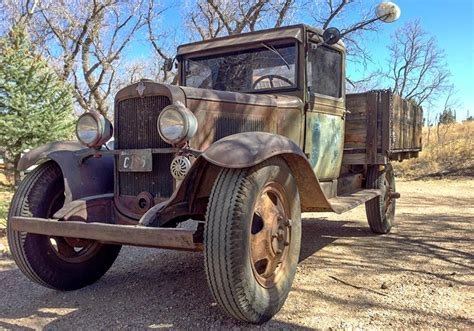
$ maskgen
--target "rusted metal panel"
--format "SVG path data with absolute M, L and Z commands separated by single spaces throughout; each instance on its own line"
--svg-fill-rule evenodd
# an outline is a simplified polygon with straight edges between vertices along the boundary
M 349 194 L 358 190 L 362 187 L 363 180 L 363 176 L 360 172 L 356 174 L 347 174 L 338 178 L 337 183 L 337 194 L 341 196 L 342 195 L 344 195 Z
M 283 154 L 292 153 L 299 155 L 305 158 L 307 158 L 298 146 L 294 142 L 287 138 L 276 134 L 261 132 L 250 132 L 235 134 L 224 138 L 211 145 L 202 155 L 207 161 L 218 166 L 226 168 L 241 168 L 250 167 L 258 164 L 271 157 Z
M 50 154 L 48 157 L 59 165 L 63 175 L 65 187 L 65 203 L 85 197 L 111 193 L 113 193 L 114 188 L 114 159 L 113 155 L 100 155 L 83 160 L 81 151 L 74 152 L 68 151 L 57 151 Z
M 217 91 L 186 87 L 182 87 L 186 97 L 186 105 L 197 117 L 199 129 L 195 137 L 191 139 L 190 146 L 200 150 L 205 150 L 214 142 L 225 136 L 240 132 L 259 131 L 276 133 L 290 138 L 300 146 L 302 146 L 303 131 L 302 126 L 304 116 L 303 103 L 298 97 L 282 96 L 256 95 L 222 91 Z
M 114 223 L 114 215 L 113 202 L 114 196 L 112 192 L 108 194 L 105 194 L 86 197 L 63 204 L 65 205 L 52 216 L 55 218 L 70 221 L 97 222 Z
M 314 112 L 308 112 L 306 119 L 306 132 L 305 151 L 309 156 L 309 161 L 316 175 L 319 180 L 328 180 L 337 178 L 339 175 L 343 152 L 342 154 L 344 139 L 344 119 L 340 116 L 331 115 Z
M 363 189 L 358 191 L 357 191 L 350 194 L 344 195 L 339 196 L 335 198 L 329 199 L 332 209 L 335 213 L 341 214 L 350 210 L 360 205 L 369 200 L 373 199 L 382 194 L 382 191 L 377 189 Z
M 184 229 L 152 228 L 140 226 L 110 224 L 98 223 L 89 223 L 73 221 L 59 221 L 56 219 L 49 219 L 29 217 L 13 217 L 9 219 L 9 223 L 11 230 L 45 235 L 54 236 L 95 240 L 105 243 L 151 247 L 185 250 L 198 251 L 202 250 L 202 244 L 194 241 L 194 231 Z

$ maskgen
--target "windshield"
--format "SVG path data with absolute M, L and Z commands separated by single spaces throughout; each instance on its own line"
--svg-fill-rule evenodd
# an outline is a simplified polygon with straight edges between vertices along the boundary
M 187 86 L 225 91 L 246 92 L 265 90 L 286 89 L 296 87 L 296 74 L 297 52 L 296 44 L 274 46 L 270 44 L 262 43 L 260 48 L 210 56 L 191 58 L 185 59 L 185 80 L 184 84 Z

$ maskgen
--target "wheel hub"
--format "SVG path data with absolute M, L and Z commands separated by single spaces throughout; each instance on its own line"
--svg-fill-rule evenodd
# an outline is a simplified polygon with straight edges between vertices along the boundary
M 269 183 L 262 190 L 254 208 L 254 216 L 252 221 L 250 251 L 251 249 L 251 265 L 256 279 L 263 287 L 273 287 L 278 280 L 280 275 L 285 272 L 288 255 L 289 246 L 291 242 L 291 222 L 288 216 L 289 210 L 283 189 L 278 183 Z

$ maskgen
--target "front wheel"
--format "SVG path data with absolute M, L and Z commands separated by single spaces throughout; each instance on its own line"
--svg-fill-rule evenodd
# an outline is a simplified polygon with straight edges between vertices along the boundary
M 47 287 L 62 290 L 74 290 L 91 284 L 99 279 L 111 266 L 119 254 L 121 246 L 104 244 L 94 241 L 50 236 L 21 232 L 12 230 L 7 222 L 7 233 L 10 250 L 15 261 L 21 271 L 34 282 Z M 44 218 L 49 218 L 64 205 L 64 184 L 61 169 L 53 162 L 47 162 L 40 165 L 25 177 L 14 196 L 10 207 L 9 218 L 13 216 L 28 216 Z
M 379 189 L 383 192 L 381 195 L 371 200 L 366 202 L 366 213 L 370 229 L 375 233 L 386 234 L 390 231 L 394 221 L 395 215 L 396 196 L 395 191 L 395 178 L 392 165 L 389 163 L 383 166 L 377 165 L 369 165 L 367 170 L 366 183 L 366 188 L 371 189 Z
M 300 202 L 296 182 L 286 162 L 279 158 L 273 158 L 259 165 L 244 169 L 223 169 L 218 176 L 211 193 L 207 213 L 207 221 L 204 240 L 205 267 L 209 286 L 212 294 L 221 309 L 233 317 L 246 322 L 262 323 L 273 317 L 283 306 L 291 287 L 298 263 L 301 239 L 301 217 Z

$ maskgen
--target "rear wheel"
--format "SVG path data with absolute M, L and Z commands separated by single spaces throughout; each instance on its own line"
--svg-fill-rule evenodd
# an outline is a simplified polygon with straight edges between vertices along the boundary
M 366 188 L 371 189 L 380 189 L 383 193 L 376 198 L 366 202 L 366 212 L 369 225 L 372 232 L 384 234 L 389 233 L 394 222 L 395 214 L 395 207 L 396 203 L 395 196 L 395 178 L 392 165 L 389 163 L 385 165 L 369 165 L 367 170 L 366 183 Z
M 204 241 L 205 249 L 205 267 L 211 293 L 218 304 L 226 313 L 240 320 L 253 323 L 262 323 L 268 320 L 280 310 L 288 295 L 295 274 L 299 256 L 301 237 L 301 215 L 299 195 L 294 177 L 285 161 L 277 157 L 254 167 L 245 169 L 223 169 L 216 180 L 209 200 Z
M 95 241 L 60 237 L 53 237 L 23 232 L 13 231 L 7 223 L 7 233 L 9 246 L 13 257 L 20 270 L 29 278 L 39 284 L 48 287 L 61 290 L 74 290 L 91 284 L 98 280 L 112 265 L 119 253 L 121 246 L 101 244 Z M 51 218 L 64 204 L 64 186 L 62 174 L 60 169 L 54 162 L 48 162 L 39 166 L 24 178 L 14 196 L 10 207 L 9 218 L 13 216 L 28 216 L 44 218 Z

